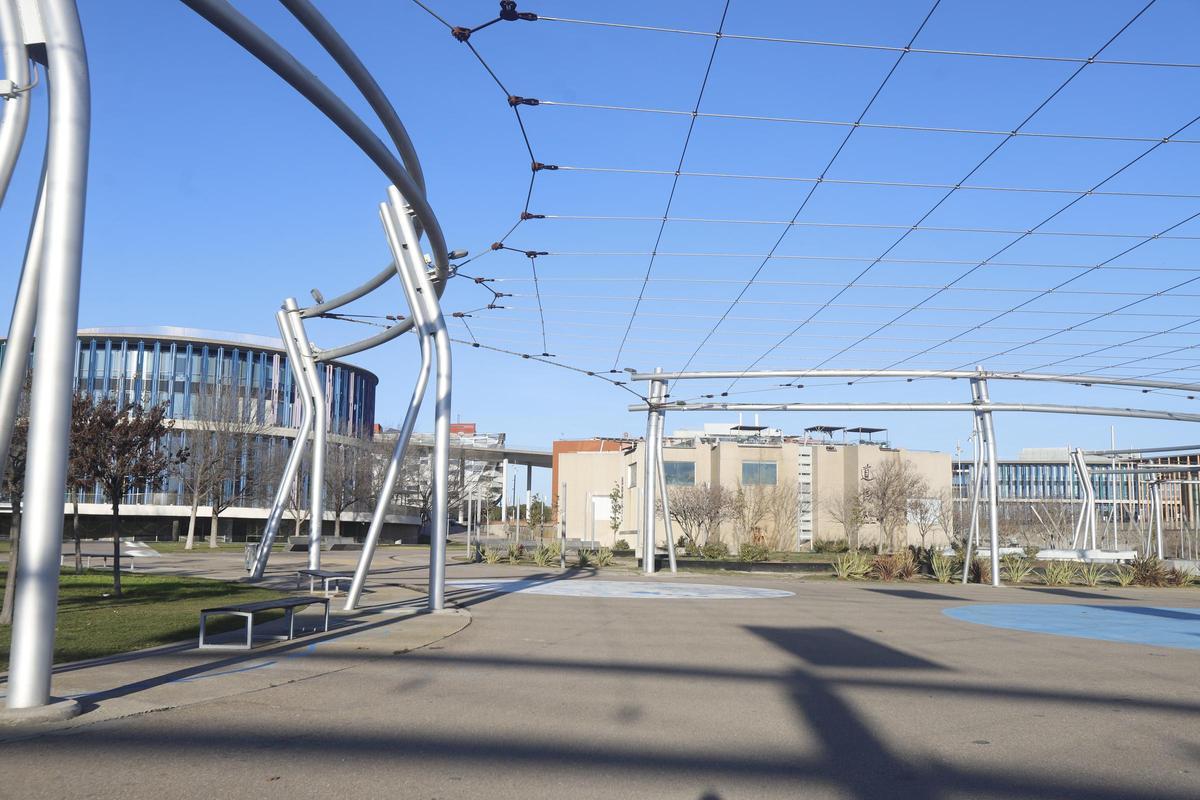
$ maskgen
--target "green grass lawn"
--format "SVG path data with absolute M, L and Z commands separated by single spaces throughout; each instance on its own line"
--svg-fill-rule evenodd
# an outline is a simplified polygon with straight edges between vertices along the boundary
M 112 572 L 92 570 L 80 575 L 63 573 L 61 577 L 54 661 L 59 663 L 104 656 L 195 638 L 198 634 L 199 609 L 221 604 L 280 598 L 282 593 L 241 584 L 190 577 L 122 574 L 123 598 L 111 598 Z M 208 627 L 214 632 L 237 627 L 245 623 L 235 618 L 214 618 Z M 0 626 L 0 660 L 7 664 L 11 629 Z

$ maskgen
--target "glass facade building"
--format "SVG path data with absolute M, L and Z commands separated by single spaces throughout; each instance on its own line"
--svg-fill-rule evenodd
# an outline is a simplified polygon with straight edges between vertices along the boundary
M 268 505 L 275 477 L 271 469 L 280 469 L 301 415 L 301 403 L 291 365 L 279 340 L 266 337 L 169 327 L 147 328 L 92 328 L 79 331 L 75 362 L 75 389 L 98 399 L 110 396 L 126 404 L 137 402 L 147 405 L 167 404 L 167 416 L 177 422 L 167 446 L 184 447 L 190 431 L 204 428 L 200 398 L 234 391 L 239 412 L 265 426 L 254 452 L 252 468 L 270 475 L 250 496 L 250 506 Z M 326 407 L 330 434 L 358 438 L 369 438 L 373 432 L 377 378 L 373 373 L 338 361 L 323 366 Z M 172 505 L 188 504 L 180 479 L 174 478 L 154 492 L 137 492 L 127 502 Z M 84 502 L 104 502 L 99 493 L 79 499 Z M 6 356 L 6 342 L 0 339 L 0 361 Z

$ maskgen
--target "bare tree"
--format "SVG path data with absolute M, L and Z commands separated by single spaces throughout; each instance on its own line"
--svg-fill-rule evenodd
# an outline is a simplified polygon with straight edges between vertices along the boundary
M 918 472 L 912 462 L 906 459 L 895 458 L 887 460 L 877 469 L 868 489 L 864 491 L 865 506 L 868 517 L 879 525 L 881 533 L 881 545 L 885 539 L 889 550 L 894 552 L 899 546 L 898 533 L 907 530 L 910 499 L 928 495 L 928 484 Z
M 927 538 L 939 527 L 939 521 L 941 517 L 942 499 L 935 497 L 909 498 L 907 519 L 917 527 L 922 549 L 927 546 Z
M 762 524 L 770 515 L 773 503 L 772 495 L 774 487 L 758 484 L 740 485 L 734 494 L 730 514 L 739 546 L 744 543 L 753 541 L 757 542 L 763 540 Z
M 671 518 L 678 524 L 684 536 L 690 543 L 693 548 L 698 548 L 708 541 L 710 537 L 730 514 L 733 499 L 729 491 L 718 485 L 701 484 L 694 486 L 673 486 L 668 488 Z
M 822 501 L 822 508 L 826 515 L 840 525 L 847 542 L 848 547 L 852 550 L 856 550 L 861 546 L 860 535 L 861 528 L 868 522 L 863 494 L 857 490 L 852 492 L 835 494 L 827 497 Z
M 367 443 L 340 443 L 332 443 L 326 456 L 325 469 L 325 494 L 327 507 L 334 513 L 334 537 L 340 537 L 343 514 L 361 503 L 365 503 L 377 495 L 378 487 L 376 476 L 380 471 L 375 468 L 375 454 Z
M 197 427 L 187 432 L 189 458 L 181 465 L 180 475 L 191 504 L 185 549 L 193 549 L 198 508 L 202 501 L 207 501 L 211 508 L 209 547 L 218 547 L 219 514 L 226 508 L 252 495 L 264 471 L 252 468 L 256 440 L 268 427 L 258 414 L 254 404 L 239 396 L 235 388 L 226 383 L 192 398 L 192 416 Z
M 621 480 L 616 480 L 608 495 L 610 504 L 609 517 L 609 526 L 612 531 L 615 541 L 616 537 L 620 530 L 623 521 L 624 501 L 624 490 Z
M 79 512 L 80 495 L 94 486 L 88 463 L 85 456 L 84 445 L 86 439 L 85 428 L 92 402 L 90 398 L 83 393 L 77 393 L 72 399 L 72 416 L 70 433 L 67 478 L 67 486 L 72 502 L 72 530 L 74 546 L 74 568 L 76 574 L 83 574 L 81 539 L 81 524 Z
M 958 503 L 951 489 L 944 489 L 938 494 L 939 504 L 937 519 L 937 524 L 946 535 L 948 540 L 952 542 L 959 536 L 962 529 L 956 525 L 958 516 L 957 507 Z
M 772 528 L 765 544 L 773 550 L 789 550 L 794 542 L 797 528 L 802 511 L 799 487 L 795 482 L 787 481 L 776 485 L 770 493 L 769 502 L 769 516 L 772 524 Z
M 122 408 L 110 397 L 90 405 L 81 425 L 80 457 L 87 466 L 92 479 L 101 486 L 112 510 L 110 529 L 113 541 L 113 594 L 121 597 L 119 516 L 121 503 L 128 493 L 136 488 L 148 489 L 159 483 L 187 457 L 186 451 L 169 452 L 164 441 L 172 427 L 172 422 L 166 418 L 166 404 L 154 406 L 147 409 L 136 403 Z

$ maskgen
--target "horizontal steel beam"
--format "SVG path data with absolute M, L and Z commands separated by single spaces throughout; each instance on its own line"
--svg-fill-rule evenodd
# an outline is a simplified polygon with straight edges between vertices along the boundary
M 849 370 L 815 369 L 794 371 L 782 370 L 747 371 L 667 372 L 662 373 L 642 372 L 632 374 L 631 381 L 647 381 L 661 378 L 668 381 L 687 380 L 727 380 L 797 378 L 846 378 L 857 379 L 880 378 L 906 378 L 981 379 L 1064 383 L 1083 385 L 1111 385 L 1153 389 L 1169 389 L 1190 392 L 1200 392 L 1200 384 L 1189 384 L 1133 378 L 1114 378 L 1098 376 L 1041 374 L 1037 373 L 955 370 Z
M 1150 453 L 1172 453 L 1184 451 L 1200 451 L 1200 445 L 1180 445 L 1171 447 L 1135 448 L 1110 449 L 1106 450 L 1088 450 L 1084 451 L 1085 455 L 1130 455 Z
M 1200 414 L 1129 408 L 1007 403 L 743 403 L 669 403 L 652 405 L 646 403 L 634 404 L 627 407 L 630 412 L 643 412 L 660 408 L 667 411 L 729 411 L 752 412 L 795 411 L 899 412 L 938 412 L 942 411 L 971 412 L 982 411 L 1046 413 L 1125 417 L 1192 422 L 1200 422 Z

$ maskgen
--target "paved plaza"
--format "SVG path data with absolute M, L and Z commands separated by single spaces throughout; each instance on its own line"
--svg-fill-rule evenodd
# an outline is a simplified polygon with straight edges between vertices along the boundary
M 1200 784 L 1200 651 L 1188 647 L 1187 635 L 1200 644 L 1200 592 L 1185 590 L 1006 588 L 931 584 L 843 584 L 826 580 L 695 574 L 644 579 L 630 571 L 566 572 L 490 565 L 450 566 L 447 596 L 457 609 L 445 614 L 421 614 L 423 570 L 419 552 L 378 559 L 366 610 L 339 620 L 335 631 L 241 654 L 209 654 L 184 645 L 59 671 L 54 691 L 77 696 L 91 710 L 58 730 L 0 732 L 4 796 L 30 798 L 318 797 L 491 798 L 760 798 L 1195 798 Z M 1140 644 L 1067 636 L 1089 610 L 1104 619 L 1132 620 L 1132 626 L 1183 634 L 1164 643 Z M 165 555 L 153 569 L 236 577 L 240 565 L 233 555 Z M 271 565 L 277 585 L 286 585 L 294 556 L 281 556 Z M 1029 618 L 1063 620 L 1053 633 L 1030 630 Z M 349 567 L 354 554 L 330 554 L 332 568 Z M 988 613 L 1002 606 L 1026 607 L 1024 615 Z M 716 587 L 710 597 L 688 586 Z

